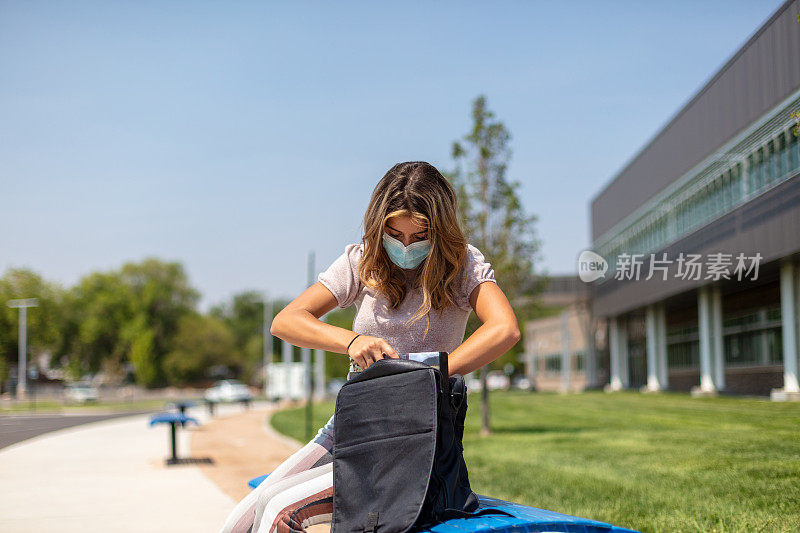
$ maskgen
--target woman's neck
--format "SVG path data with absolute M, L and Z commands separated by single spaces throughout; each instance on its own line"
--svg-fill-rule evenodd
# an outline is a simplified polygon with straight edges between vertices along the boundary
M 409 286 L 411 286 L 418 276 L 420 271 L 420 267 L 417 267 L 413 269 L 401 269 Z

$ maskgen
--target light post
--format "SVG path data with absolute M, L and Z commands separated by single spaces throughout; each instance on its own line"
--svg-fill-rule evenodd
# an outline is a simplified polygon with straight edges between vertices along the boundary
M 264 321 L 263 340 L 264 344 L 263 353 L 264 383 L 264 394 L 269 399 L 270 386 L 269 379 L 273 353 L 273 337 L 270 331 L 273 314 L 273 303 L 267 292 L 265 292 L 264 302 Z
M 303 348 L 302 352 L 302 356 L 305 378 L 304 378 L 306 402 L 305 419 L 305 427 L 306 441 L 311 440 L 313 411 L 312 388 L 311 350 L 308 348 Z M 315 255 L 314 251 L 310 251 L 308 258 L 307 268 L 308 284 L 309 288 L 314 283 L 315 273 Z
M 27 372 L 26 374 L 27 352 L 27 308 L 38 306 L 38 298 L 23 299 L 9 300 L 6 305 L 11 308 L 18 308 L 19 312 L 18 373 L 17 399 L 24 399 L 26 394 Z
M 36 387 L 35 380 L 38 379 L 38 369 L 35 364 L 32 364 L 28 371 L 29 376 L 32 380 L 31 385 L 31 391 L 30 402 L 32 410 L 36 411 Z

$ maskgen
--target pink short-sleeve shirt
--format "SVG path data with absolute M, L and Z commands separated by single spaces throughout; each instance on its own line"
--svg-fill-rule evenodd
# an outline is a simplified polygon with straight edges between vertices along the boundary
M 423 302 L 422 288 L 410 288 L 404 300 L 397 309 L 392 310 L 382 295 L 376 296 L 373 290 L 363 285 L 358 275 L 358 267 L 363 247 L 360 243 L 346 245 L 344 252 L 317 278 L 335 297 L 341 309 L 354 304 L 356 309 L 352 330 L 357 333 L 383 338 L 399 353 L 442 351 L 450 353 L 463 342 L 468 316 L 472 310 L 469 299 L 474 287 L 483 282 L 496 282 L 493 268 L 477 248 L 469 243 L 465 264 L 457 283 L 456 305 L 443 310 L 440 317 L 438 310 L 431 310 L 429 331 L 425 337 L 426 320 L 424 316 L 412 324 L 406 324 Z M 350 358 L 350 372 L 357 372 L 361 368 Z M 407 276 L 410 285 L 413 273 Z

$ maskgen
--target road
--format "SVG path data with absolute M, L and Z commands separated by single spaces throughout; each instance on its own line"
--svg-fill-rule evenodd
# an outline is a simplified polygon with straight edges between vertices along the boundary
M 159 409 L 143 410 L 95 414 L 30 414 L 32 413 L 0 415 L 0 449 L 24 440 L 49 432 L 82 424 L 126 416 L 155 412 L 159 412 Z

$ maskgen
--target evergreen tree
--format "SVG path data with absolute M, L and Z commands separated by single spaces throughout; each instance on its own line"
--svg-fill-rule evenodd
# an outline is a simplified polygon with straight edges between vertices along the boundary
M 488 109 L 486 97 L 481 95 L 472 102 L 472 130 L 452 146 L 452 156 L 455 161 L 455 169 L 447 175 L 458 195 L 460 223 L 469 242 L 481 250 L 493 267 L 498 283 L 514 307 L 520 327 L 535 314 L 538 308 L 535 296 L 543 288 L 544 278 L 535 273 L 534 268 L 538 259 L 540 244 L 535 231 L 536 215 L 527 215 L 517 192 L 521 182 L 508 180 L 507 171 L 511 155 L 509 144 L 511 136 L 504 124 L 495 118 L 494 113 Z M 480 376 L 482 391 L 482 434 L 490 433 L 488 390 L 486 385 L 487 365 L 481 368 Z M 525 343 L 520 342 L 506 354 L 494 362 L 495 367 L 509 362 L 518 364 L 517 357 Z M 468 336 L 480 325 L 473 314 L 468 325 Z

